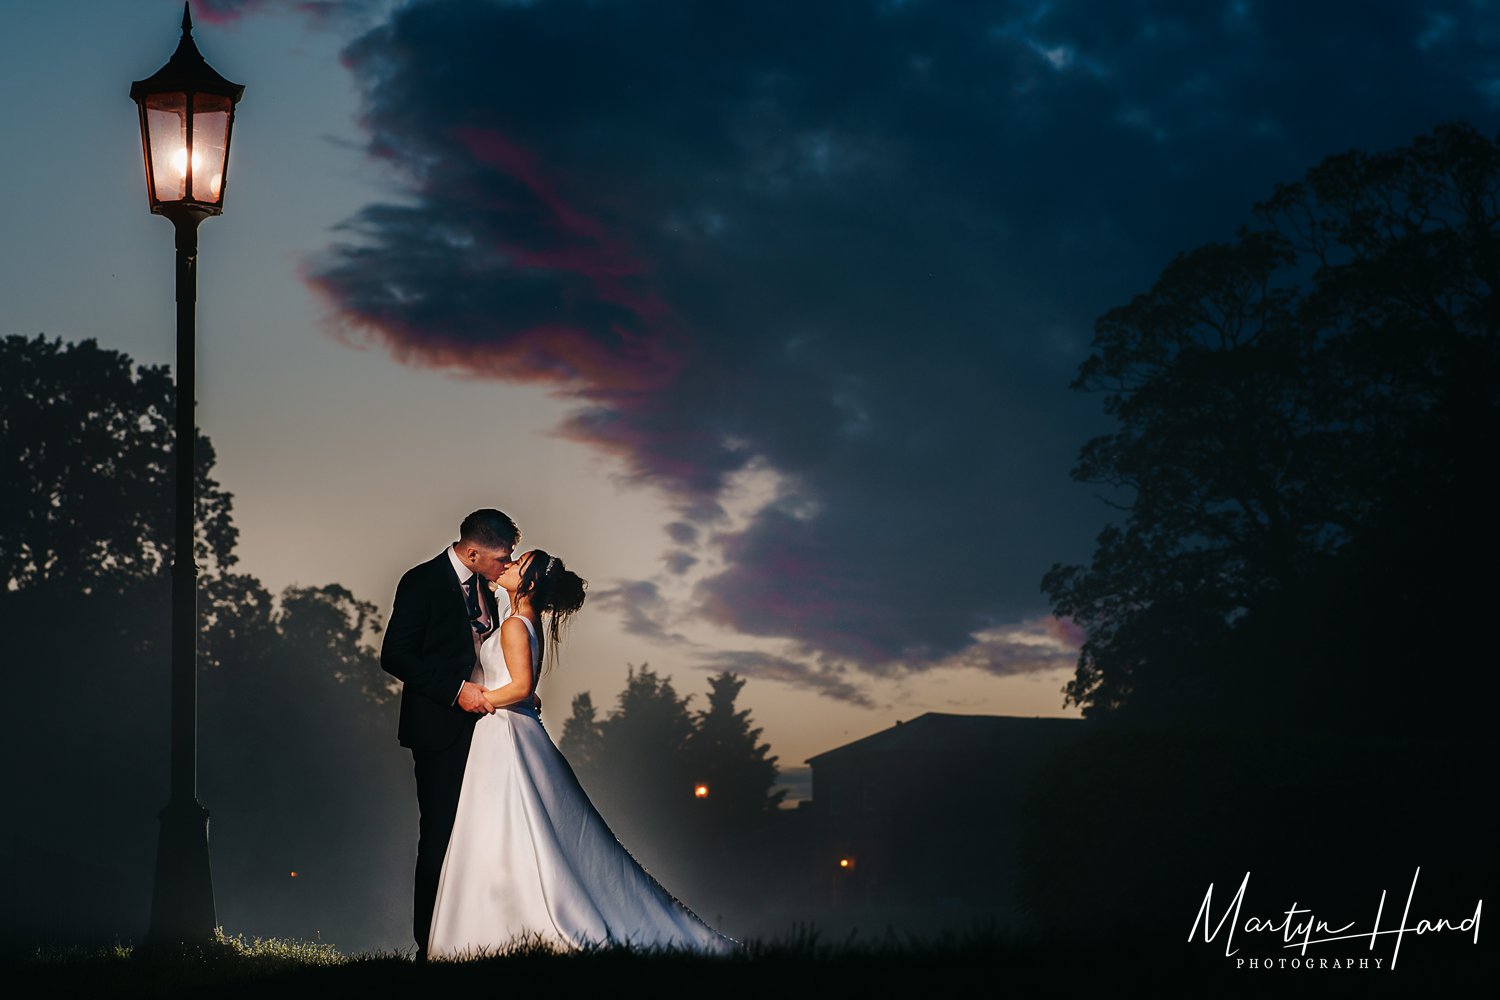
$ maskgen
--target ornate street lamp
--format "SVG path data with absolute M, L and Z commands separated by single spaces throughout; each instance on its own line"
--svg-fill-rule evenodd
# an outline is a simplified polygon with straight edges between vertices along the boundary
M 245 88 L 227 80 L 208 65 L 191 38 L 191 14 L 185 1 L 180 42 L 171 59 L 151 77 L 133 83 L 129 94 L 139 109 L 148 193 L 152 213 L 170 217 L 176 224 L 179 218 L 190 219 L 193 227 L 205 217 L 221 214 L 227 176 L 228 156 L 235 107 Z
M 212 941 L 216 925 L 208 846 L 208 811 L 196 800 L 196 712 L 197 570 L 194 563 L 195 317 L 198 226 L 204 218 L 222 213 L 234 109 L 244 91 L 209 67 L 192 40 L 190 12 L 185 1 L 181 39 L 171 59 L 150 78 L 132 83 L 129 96 L 138 104 L 150 210 L 171 220 L 176 232 L 177 374 L 174 456 L 175 478 L 175 530 L 172 596 L 171 793 L 161 818 L 149 941 L 158 946 Z

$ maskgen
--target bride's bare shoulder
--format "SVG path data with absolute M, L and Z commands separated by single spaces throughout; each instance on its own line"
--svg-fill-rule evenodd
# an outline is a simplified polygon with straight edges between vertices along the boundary
M 538 623 L 529 615 L 523 612 L 516 612 L 505 618 L 501 624 L 502 633 L 507 630 L 521 634 L 525 634 L 536 629 Z M 530 625 L 530 630 L 526 627 Z

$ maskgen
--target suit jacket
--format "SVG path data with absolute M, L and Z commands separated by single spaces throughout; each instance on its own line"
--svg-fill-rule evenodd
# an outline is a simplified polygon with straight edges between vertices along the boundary
M 469 680 L 475 663 L 475 647 L 463 590 L 445 549 L 433 559 L 407 571 L 398 584 L 393 609 L 384 635 L 380 657 L 382 668 L 403 682 L 397 738 L 403 746 L 420 750 L 443 750 L 465 734 L 480 716 L 457 707 L 455 698 L 463 681 Z M 479 586 L 479 597 L 489 612 L 492 623 L 497 620 L 493 598 L 486 586 Z

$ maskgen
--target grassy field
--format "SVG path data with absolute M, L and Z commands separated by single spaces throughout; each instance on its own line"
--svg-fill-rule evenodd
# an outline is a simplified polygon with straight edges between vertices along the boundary
M 1488 969 L 1481 955 L 1399 971 L 1244 971 L 1216 950 L 1176 948 L 1157 941 L 1090 947 L 982 931 L 934 938 L 825 941 L 807 930 L 785 940 L 749 943 L 741 954 L 725 958 L 611 948 L 562 955 L 539 945 L 519 944 L 500 954 L 419 966 L 402 954 L 341 954 L 329 945 L 221 936 L 214 946 L 154 954 L 128 948 L 44 950 L 6 962 L 5 981 L 10 996 L 165 997 L 397 997 L 506 996 L 504 989 L 535 988 L 572 998 L 588 990 L 613 997 L 623 989 L 647 991 L 651 997 L 703 995 L 722 996 L 911 996 L 927 1000 L 938 990 L 1021 997 L 1146 996 L 1152 997 L 1295 996 L 1454 996 L 1466 994 Z

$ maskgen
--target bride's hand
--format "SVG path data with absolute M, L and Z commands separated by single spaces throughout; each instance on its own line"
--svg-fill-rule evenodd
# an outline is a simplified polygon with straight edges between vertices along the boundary
M 495 708 L 486 697 L 487 691 L 483 686 L 466 681 L 462 683 L 457 701 L 458 707 L 466 711 L 478 714 L 489 714 L 494 712 Z

